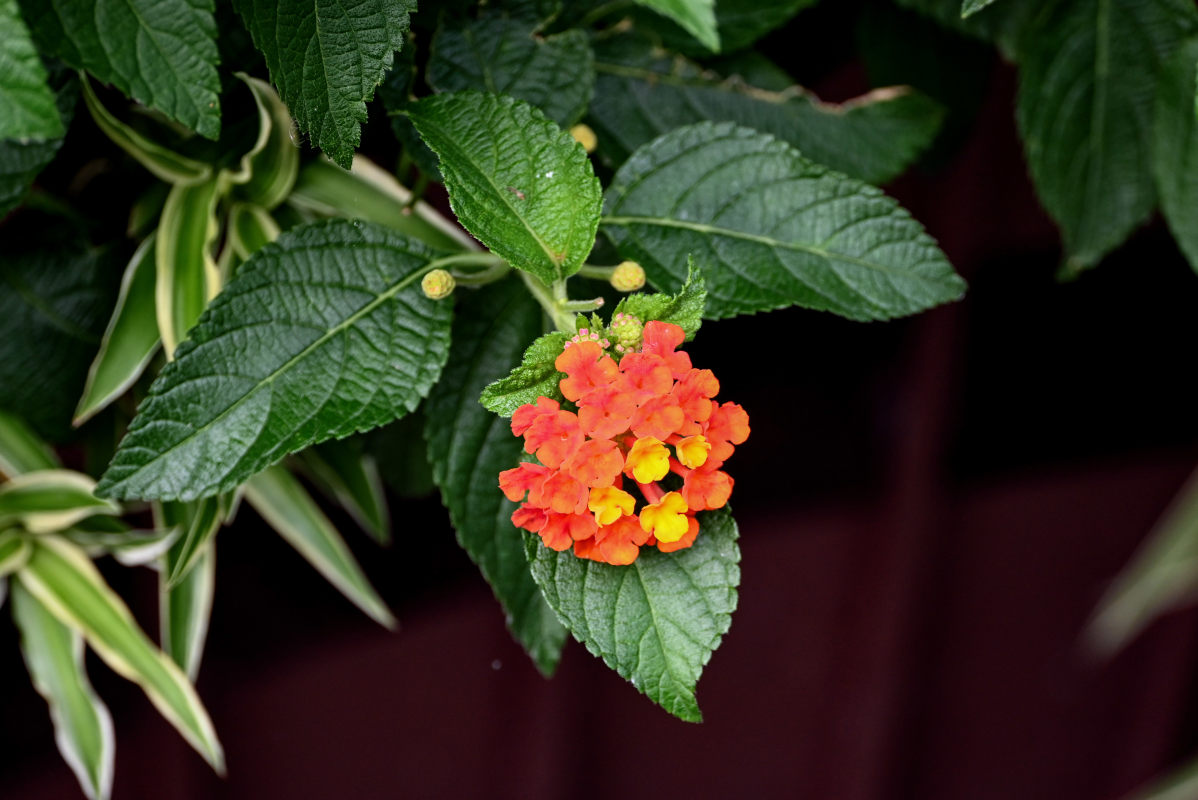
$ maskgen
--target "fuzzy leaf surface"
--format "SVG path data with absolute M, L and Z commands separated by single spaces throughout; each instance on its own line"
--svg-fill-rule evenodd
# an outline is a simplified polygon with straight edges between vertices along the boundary
M 0 139 L 15 139 L 25 141 L 40 141 L 63 137 L 65 130 L 56 108 L 54 95 L 47 83 L 47 74 L 19 12 L 16 0 L 0 0 Z
M 965 285 L 932 239 L 908 213 L 878 189 L 815 164 L 775 138 L 726 123 L 701 123 L 673 131 L 640 149 L 617 173 L 607 191 L 603 227 L 625 257 L 637 260 L 660 290 L 682 285 L 687 273 L 686 254 L 690 254 L 706 280 L 708 319 L 798 305 L 860 320 L 886 319 L 911 314 L 962 297 Z
M 436 381 L 448 351 L 452 308 L 425 298 L 417 284 L 435 255 L 427 247 L 373 224 L 341 220 L 298 227 L 255 253 L 213 302 L 154 384 L 96 491 L 109 496 L 188 500 L 229 490 L 286 455 L 323 440 L 342 437 L 383 424 L 412 411 Z
M 563 399 L 559 387 L 561 376 L 553 362 L 561 353 L 568 338 L 563 332 L 553 332 L 538 337 L 524 352 L 521 362 L 506 376 L 486 385 L 479 400 L 489 410 L 504 417 L 510 417 L 514 411 L 522 405 L 536 402 L 537 397 L 544 396 L 559 401 Z
M 655 320 L 680 326 L 686 334 L 687 341 L 693 338 L 700 327 L 706 304 L 706 289 L 702 273 L 695 271 L 691 257 L 686 280 L 678 293 L 673 295 L 664 293 L 639 293 L 626 296 L 617 306 L 614 313 L 624 312 L 638 318 L 642 323 Z

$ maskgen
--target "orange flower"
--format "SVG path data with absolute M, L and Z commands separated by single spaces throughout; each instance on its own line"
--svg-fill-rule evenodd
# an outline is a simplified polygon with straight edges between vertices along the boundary
M 734 482 L 720 468 L 749 434 L 748 416 L 739 405 L 714 401 L 720 386 L 712 371 L 693 368 L 688 354 L 677 350 L 686 337 L 679 326 L 652 320 L 643 326 L 640 350 L 630 349 L 635 337 L 620 337 L 611 331 L 580 331 L 555 360 L 563 396 L 576 405 L 576 412 L 545 396 L 516 410 L 511 421 L 513 434 L 524 437 L 524 449 L 540 463 L 523 463 L 499 475 L 500 488 L 510 500 L 522 503 L 512 514 L 513 525 L 540 535 L 545 545 L 559 552 L 572 548 L 575 556 L 618 565 L 633 564 L 643 546 L 655 546 L 664 553 L 691 547 L 701 530 L 695 513 L 725 506 Z M 633 479 L 644 502 L 638 512 L 638 498 L 623 488 L 624 475 Z M 624 315 L 618 323 L 631 331 L 640 321 Z M 675 482 L 673 491 L 658 484 L 667 479 Z M 610 354 L 609 336 L 620 345 Z

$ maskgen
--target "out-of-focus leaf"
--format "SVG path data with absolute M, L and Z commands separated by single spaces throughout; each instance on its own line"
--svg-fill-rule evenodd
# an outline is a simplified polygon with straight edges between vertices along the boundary
M 254 146 L 244 158 L 243 170 L 248 171 L 248 177 L 235 189 L 237 196 L 268 210 L 275 208 L 288 196 L 298 176 L 299 150 L 291 116 L 286 106 L 268 83 L 238 72 L 239 77 L 252 92 L 257 105 L 259 121 L 259 136 Z
M 83 393 L 75 412 L 74 425 L 79 426 L 128 390 L 144 371 L 160 345 L 160 341 L 155 304 L 155 234 L 151 233 L 134 253 L 126 269 L 113 313 L 102 339 L 100 349 L 91 365 Z
M 1157 87 L 1153 147 L 1153 169 L 1164 216 L 1179 246 L 1194 269 L 1198 271 L 1198 116 L 1195 99 L 1196 77 L 1198 73 L 1198 39 L 1190 39 L 1180 47 L 1166 66 Z
M 160 596 L 160 638 L 164 650 L 184 671 L 189 679 L 194 682 L 198 674 L 206 639 L 214 594 L 215 576 L 215 542 L 211 541 L 207 546 L 193 567 L 173 586 L 167 584 L 165 571 L 161 573 Z
M 33 555 L 18 577 L 19 582 L 60 621 L 82 634 L 90 646 L 114 671 L 139 685 L 158 710 L 217 771 L 223 772 L 223 754 L 207 712 L 184 674 L 167 655 L 155 647 L 137 625 L 125 604 L 106 584 L 96 569 L 80 550 L 61 538 L 49 536 L 38 539 Z
M 263 207 L 244 203 L 234 203 L 230 209 L 228 231 L 228 244 L 240 260 L 244 261 L 267 244 L 273 242 L 281 234 L 278 225 Z
M 381 544 L 388 544 L 391 539 L 389 511 L 383 486 L 374 458 L 363 451 L 361 439 L 349 438 L 326 442 L 303 451 L 300 455 L 302 463 L 318 487 L 343 507 L 365 531 Z
M 84 640 L 80 633 L 64 624 L 17 581 L 13 586 L 13 615 L 21 635 L 21 649 L 34 686 L 48 704 L 59 751 L 76 776 L 85 795 L 93 800 L 110 797 L 114 769 L 115 737 L 110 713 L 93 689 L 87 676 L 84 660 Z
M 40 172 L 55 156 L 63 141 L 61 137 L 43 141 L 24 142 L 0 139 L 0 218 L 19 204 L 28 187 Z M 54 90 L 56 107 L 65 130 L 71 124 L 78 95 L 78 84 L 72 71 L 60 66 L 50 70 L 50 86 Z
M 87 517 L 99 514 L 120 514 L 120 508 L 114 503 L 94 496 L 95 481 L 82 473 L 59 469 L 22 473 L 0 484 L 0 524 L 15 521 L 31 532 L 40 533 L 55 531 L 66 528 Z
M 54 94 L 47 83 L 47 74 L 18 10 L 16 0 L 0 0 L 0 139 L 14 139 L 26 142 L 60 138 L 66 133 L 56 107 Z
M 217 177 L 211 176 L 200 183 L 174 186 L 168 196 L 161 217 L 154 250 L 156 271 L 155 290 L 156 315 L 159 334 L 168 359 L 174 358 L 179 344 L 199 319 L 206 305 L 220 289 L 220 274 L 210 248 L 220 229 L 215 214 L 220 182 Z
M 718 52 L 721 48 L 720 33 L 717 27 L 715 8 L 716 4 L 715 0 L 636 0 L 640 5 L 653 10 L 671 19 L 692 35 L 709 50 Z
M 963 0 L 962 4 L 961 15 L 964 18 L 971 16 L 992 4 L 996 0 Z
M 448 352 L 452 306 L 425 298 L 418 285 L 422 275 L 437 263 L 432 250 L 378 226 L 341 220 L 294 229 L 254 254 L 206 311 L 201 322 L 156 379 L 98 488 L 105 496 L 188 500 L 232 490 L 254 473 L 309 445 L 383 425 L 414 409 L 436 381 Z
M 57 469 L 60 465 L 58 459 L 46 444 L 19 417 L 0 410 L 0 473 L 10 478 L 28 472 Z
M 263 518 L 273 528 L 336 588 L 370 617 L 385 627 L 394 628 L 396 621 L 367 579 L 338 532 L 297 480 L 284 467 L 274 466 L 250 478 L 245 485 L 245 498 Z
M 0 580 L 15 572 L 24 566 L 32 552 L 32 547 L 26 536 L 15 530 L 0 530 Z
M 160 528 L 178 528 L 181 534 L 168 551 L 165 558 L 162 572 L 163 586 L 169 590 L 179 585 L 204 555 L 222 524 L 227 505 L 221 497 L 213 496 L 186 503 L 167 502 L 160 505 L 159 512 L 161 518 L 155 525 Z

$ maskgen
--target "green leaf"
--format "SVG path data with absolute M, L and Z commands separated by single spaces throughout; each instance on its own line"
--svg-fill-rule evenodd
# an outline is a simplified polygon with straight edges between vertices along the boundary
M 693 339 L 700 326 L 706 303 L 706 288 L 702 273 L 694 269 L 693 257 L 688 260 L 687 276 L 679 293 L 674 295 L 662 293 L 639 293 L 630 295 L 621 300 L 612 314 L 622 312 L 638 318 L 642 323 L 653 320 L 679 325 L 685 331 L 687 340 Z
M 730 625 L 740 578 L 737 526 L 727 510 L 700 515 L 700 534 L 691 548 L 665 554 L 646 547 L 631 566 L 617 566 L 580 559 L 570 551 L 559 553 L 544 547 L 537 537 L 525 536 L 532 573 L 548 601 L 574 637 L 647 696 L 675 716 L 687 721 L 698 722 L 702 718 L 694 696 L 699 675 Z
M 125 270 L 115 308 L 101 342 L 100 349 L 91 365 L 81 398 L 75 412 L 74 425 L 79 426 L 128 390 L 142 374 L 160 345 L 160 339 L 155 307 L 155 234 L 151 233 L 136 250 Z
M 5 227 L 0 262 L 0 407 L 21 417 L 42 436 L 54 441 L 71 432 L 70 420 L 111 309 L 119 266 L 112 251 L 92 248 L 73 224 L 60 217 L 27 214 L 18 224 Z
M 534 108 L 511 97 L 473 92 L 463 92 L 433 96 L 411 106 L 407 113 L 426 142 L 438 156 L 452 208 L 463 226 L 495 253 L 548 284 L 576 273 L 593 247 L 601 201 L 600 186 L 584 150 L 572 137 Z
M 244 261 L 266 245 L 276 240 L 281 232 L 277 223 L 265 209 L 259 206 L 237 202 L 232 205 L 229 212 L 226 247 L 230 249 L 239 262 Z
M 559 387 L 561 376 L 554 363 L 569 337 L 563 332 L 552 332 L 539 337 L 525 350 L 521 362 L 506 376 L 486 385 L 481 394 L 480 401 L 487 410 L 504 417 L 510 417 L 515 410 L 524 404 L 535 403 L 538 397 L 544 396 L 559 401 L 563 400 Z
M 47 445 L 20 418 L 0 410 L 0 473 L 10 478 L 27 472 L 56 469 L 61 466 L 57 458 Z
M 256 253 L 239 270 L 155 381 L 97 490 L 108 496 L 187 500 L 231 490 L 255 473 L 306 446 L 382 425 L 413 410 L 438 378 L 448 351 L 452 305 L 426 299 L 418 285 L 424 272 L 437 265 L 429 248 L 372 224 L 335 221 L 296 228 Z
M 215 576 L 215 541 L 209 543 L 192 569 L 188 571 L 181 581 L 172 586 L 167 585 L 164 572 L 160 574 L 160 638 L 164 650 L 194 683 L 197 677 L 206 639 L 214 594 Z
M 409 23 L 409 13 L 415 10 L 415 0 L 364 0 L 352 4 L 336 3 L 325 0 L 287 0 L 277 3 L 264 0 L 235 0 L 234 4 L 245 23 L 258 50 L 264 55 L 273 82 L 303 132 L 310 134 L 315 145 L 348 170 L 360 138 L 360 126 L 367 118 L 366 104 L 392 63 L 394 51 L 401 49 Z
M 259 122 L 259 136 L 254 146 L 246 155 L 249 177 L 235 189 L 237 196 L 268 210 L 275 208 L 288 196 L 294 186 L 298 173 L 300 152 L 294 137 L 292 119 L 287 108 L 271 86 L 265 82 L 242 73 L 236 74 L 252 92 L 258 110 Z
M 966 18 L 982 10 L 996 1 L 994 0 L 962 0 L 961 17 Z
M 85 104 L 98 128 L 114 143 L 137 161 L 156 177 L 171 184 L 192 184 L 200 182 L 210 177 L 211 169 L 208 165 L 177 153 L 144 135 L 112 114 L 99 100 L 85 75 L 80 81 Z
M 1041 202 L 1061 227 L 1072 273 L 1094 265 L 1151 215 L 1155 201 L 1150 162 L 1153 102 L 1162 67 L 1184 37 L 1198 29 L 1198 12 L 1188 0 L 1091 0 L 1059 4 L 1027 33 L 1016 109 L 1028 163 Z
M 720 34 L 716 23 L 715 0 L 635 0 L 641 5 L 671 19 L 696 38 L 709 50 L 717 52 L 721 49 Z
M 0 139 L 0 218 L 19 204 L 30 184 L 47 164 L 53 159 L 62 143 L 62 137 L 45 141 L 23 142 Z M 65 130 L 71 124 L 78 95 L 78 85 L 73 72 L 61 66 L 50 69 L 49 84 L 54 92 L 57 110 Z
M 1182 45 L 1164 70 L 1157 88 L 1153 150 L 1153 165 L 1156 187 L 1159 192 L 1163 214 L 1176 241 L 1194 269 L 1198 270 L 1198 111 L 1195 100 L 1196 78 L 1198 74 L 1198 39 L 1190 39 Z
M 145 566 L 160 559 L 179 536 L 178 529 L 144 531 L 131 529 L 111 517 L 93 517 L 59 533 L 63 538 L 78 546 L 91 558 L 110 555 L 123 566 Z M 94 524 L 100 520 L 107 520 L 118 524 L 112 526 L 116 530 L 94 530 L 100 526 Z
M 161 214 L 154 251 L 156 272 L 155 301 L 158 332 L 168 359 L 175 357 L 178 346 L 199 319 L 206 305 L 219 290 L 221 278 L 210 248 L 220 229 L 215 215 L 220 193 L 220 180 L 211 175 L 204 181 L 194 184 L 178 184 L 172 187 Z
M 66 528 L 87 517 L 98 514 L 120 514 L 120 508 L 114 503 L 94 496 L 95 481 L 82 473 L 61 469 L 50 469 L 19 474 L 0 485 L 0 525 L 15 521 L 31 532 L 36 533 L 52 532 Z
M 722 52 L 730 53 L 747 47 L 766 34 L 782 26 L 804 8 L 814 5 L 817 0 L 718 0 L 715 4 L 715 18 Z M 695 40 L 680 28 L 663 20 L 659 21 L 654 20 L 653 30 L 660 35 L 666 48 L 695 55 L 710 55 L 711 48 L 696 46 Z
M 1128 644 L 1157 617 L 1191 599 L 1198 588 L 1198 471 L 1182 489 L 1136 553 L 1115 579 L 1100 601 L 1088 626 L 1087 637 L 1097 650 L 1106 655 L 1113 654 Z
M 184 580 L 208 550 L 223 521 L 227 505 L 220 495 L 186 503 L 161 503 L 160 510 L 161 521 L 155 523 L 159 529 L 178 528 L 180 535 L 168 551 L 163 563 L 162 580 L 165 589 L 174 589 Z
M 607 191 L 603 227 L 625 257 L 638 261 L 658 289 L 681 285 L 686 275 L 684 254 L 690 253 L 706 278 L 708 318 L 719 318 L 798 305 L 861 320 L 885 319 L 911 314 L 961 297 L 965 287 L 931 237 L 895 202 L 877 189 L 812 163 L 784 143 L 769 136 L 725 123 L 702 123 L 677 130 L 643 147 L 618 171 Z
M 374 458 L 363 451 L 361 439 L 356 438 L 325 442 L 300 453 L 300 460 L 315 484 L 328 496 L 341 505 L 362 528 L 381 544 L 388 544 L 391 539 L 389 511 L 381 478 Z
M 92 687 L 86 673 L 83 636 L 64 624 L 18 582 L 14 582 L 12 594 L 13 615 L 20 633 L 22 653 L 34 686 L 48 704 L 59 751 L 76 776 L 85 795 L 93 800 L 110 797 L 114 768 L 115 738 L 111 715 Z
M 15 139 L 28 142 L 59 138 L 65 134 L 65 128 L 56 108 L 54 95 L 47 83 L 47 74 L 18 10 L 16 0 L 0 0 L 0 139 Z
M 98 0 L 21 0 L 21 7 L 42 53 L 54 55 L 78 69 L 84 69 L 100 81 L 113 85 L 132 98 L 162 112 L 205 137 L 215 140 L 220 133 L 219 80 L 216 68 L 219 59 L 215 38 L 216 31 L 211 0 L 131 0 L 118 4 L 102 3 Z
M 268 524 L 273 528 L 336 588 L 370 617 L 385 627 L 394 628 L 397 623 L 385 604 L 372 587 L 338 532 L 297 480 L 283 467 L 275 465 L 249 479 L 245 486 L 245 498 Z
M 111 669 L 140 686 L 157 709 L 217 771 L 223 772 L 223 754 L 210 719 L 194 689 L 179 668 L 163 653 L 155 647 L 137 625 L 125 604 L 105 583 L 99 573 L 82 552 L 64 540 L 54 537 L 38 538 L 32 558 L 18 576 L 19 583 L 63 623 L 82 634 L 90 646 Z
M 507 422 L 483 409 L 475 400 L 483 386 L 506 372 L 529 340 L 541 330 L 541 312 L 519 281 L 511 279 L 463 298 L 454 333 L 454 347 L 442 381 L 426 403 L 426 433 L 433 472 L 461 544 L 481 570 L 505 610 L 509 628 L 545 675 L 554 672 L 566 635 L 531 578 L 519 531 L 509 521 L 515 506 L 498 489 L 498 472 L 516 466 L 522 449 L 520 440 L 513 436 Z
M 382 224 L 446 252 L 456 252 L 479 248 L 475 241 L 424 201 L 415 199 L 410 191 L 398 182 L 395 177 L 362 156 L 356 156 L 351 170 L 347 172 L 322 159 L 311 162 L 302 169 L 297 184 L 288 198 L 289 205 L 327 217 L 351 217 Z
M 1183 766 L 1156 779 L 1147 785 L 1125 796 L 1124 800 L 1192 800 L 1198 793 L 1198 760 L 1191 760 Z
M 806 90 L 794 85 L 777 92 L 751 85 L 738 75 L 724 79 L 689 62 L 654 49 L 648 39 L 631 34 L 608 38 L 596 47 L 597 81 L 589 119 L 598 136 L 600 155 L 614 167 L 622 164 L 633 150 L 678 127 L 707 120 L 732 122 L 770 134 L 795 146 L 807 158 L 869 183 L 885 183 L 900 174 L 931 144 L 939 129 L 945 113 L 935 101 L 906 87 L 881 88 L 842 104 L 826 104 Z
M 15 572 L 25 565 L 32 551 L 32 547 L 25 535 L 15 530 L 10 529 L 0 531 L 0 580 Z
M 564 128 L 576 123 L 586 111 L 594 85 L 593 56 L 585 33 L 577 29 L 549 36 L 534 35 L 530 22 L 500 14 L 485 14 L 477 19 L 461 18 L 443 25 L 433 40 L 427 71 L 427 81 L 438 93 L 473 89 L 512 96 L 535 106 Z

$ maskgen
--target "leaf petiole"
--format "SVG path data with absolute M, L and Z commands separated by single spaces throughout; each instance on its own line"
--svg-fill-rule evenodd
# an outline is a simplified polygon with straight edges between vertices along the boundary
M 572 334 L 575 330 L 574 313 L 566 309 L 564 304 L 569 303 L 566 293 L 565 281 L 561 280 L 554 283 L 552 287 L 548 286 L 537 278 L 527 273 L 522 273 L 522 277 L 531 294 L 538 302 L 557 330 Z

